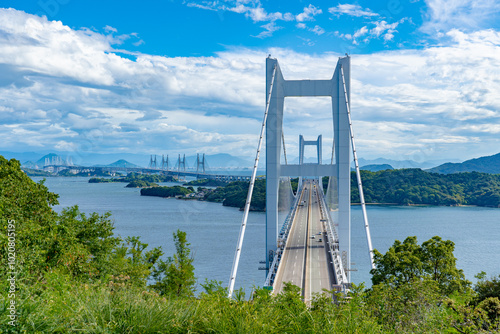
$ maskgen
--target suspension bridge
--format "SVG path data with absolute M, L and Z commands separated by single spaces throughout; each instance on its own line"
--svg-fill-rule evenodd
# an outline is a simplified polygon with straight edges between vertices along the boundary
M 286 281 L 300 287 L 304 301 L 309 302 L 314 294 L 323 290 L 348 291 L 350 284 L 351 256 L 350 173 L 351 151 L 355 166 L 371 265 L 374 269 L 372 245 L 354 139 L 350 107 L 350 56 L 340 57 L 330 80 L 284 80 L 277 58 L 266 58 L 266 105 L 249 188 L 228 286 L 229 298 L 233 292 L 246 229 L 249 210 L 262 146 L 265 135 L 266 161 L 266 246 L 265 263 L 266 278 L 264 286 L 277 294 L 283 291 Z M 285 138 L 283 132 L 283 110 L 285 97 L 308 97 L 325 96 L 331 98 L 333 136 L 332 155 L 330 163 L 323 163 L 322 154 L 323 146 L 321 133 L 316 140 L 305 140 L 301 134 L 299 140 L 299 164 L 289 164 L 286 155 Z M 316 163 L 304 163 L 304 149 L 310 145 L 316 147 L 317 159 Z M 292 190 L 290 177 L 299 177 L 296 195 Z M 324 189 L 322 177 L 328 177 L 328 186 Z

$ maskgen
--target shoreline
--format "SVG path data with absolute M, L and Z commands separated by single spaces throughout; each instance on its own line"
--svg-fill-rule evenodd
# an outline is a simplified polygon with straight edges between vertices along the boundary
M 464 205 L 466 204 L 450 205 L 445 205 L 423 204 L 410 204 L 388 203 L 364 203 L 368 206 L 388 206 L 409 207 L 465 207 L 492 208 L 497 208 L 499 207 L 489 206 L 469 205 L 470 204 Z M 358 203 L 351 203 L 351 206 L 361 206 L 361 203 L 356 202 Z

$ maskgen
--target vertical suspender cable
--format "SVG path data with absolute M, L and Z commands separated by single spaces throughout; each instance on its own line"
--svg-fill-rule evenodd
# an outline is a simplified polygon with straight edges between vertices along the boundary
M 376 269 L 375 268 L 373 256 L 373 251 L 370 232 L 367 215 L 365 202 L 360 172 L 355 145 L 354 138 L 352 122 L 349 103 L 346 87 L 343 68 L 341 65 L 341 70 L 343 86 L 346 104 L 348 118 L 350 129 L 350 133 L 351 139 L 356 172 L 358 187 L 364 220 L 370 259 L 372 269 Z
M 285 144 L 284 132 L 282 130 L 282 141 L 283 145 L 284 155 L 285 164 L 287 165 L 287 158 Z
M 237 246 L 234 259 L 229 283 L 228 290 L 228 297 L 231 298 L 233 293 L 235 281 L 236 276 L 238 268 L 245 231 L 247 223 L 248 217 L 256 176 L 260 153 L 261 148 L 266 125 L 269 108 L 274 81 L 276 73 L 276 66 L 275 64 L 273 71 L 270 87 L 266 103 L 265 114 L 263 119 L 261 131 L 257 150 L 252 174 L 247 195 L 244 211 L 244 214 L 242 222 Z

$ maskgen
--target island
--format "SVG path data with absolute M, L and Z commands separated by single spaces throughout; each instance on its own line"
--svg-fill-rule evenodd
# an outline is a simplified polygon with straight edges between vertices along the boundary
M 112 178 L 90 178 L 88 182 L 91 183 L 109 183 L 118 182 L 129 183 L 135 181 L 143 181 L 151 183 L 171 182 L 176 181 L 173 177 L 169 175 L 151 174 L 142 174 L 131 172 L 124 177 Z

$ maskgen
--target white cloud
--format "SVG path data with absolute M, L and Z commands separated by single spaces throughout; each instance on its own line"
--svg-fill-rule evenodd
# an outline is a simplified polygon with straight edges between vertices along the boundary
M 353 34 L 336 34 L 340 37 L 348 40 L 352 40 L 355 45 L 359 44 L 357 40 L 358 38 L 366 35 L 369 31 L 367 27 L 368 26 L 363 26 L 363 27 L 359 29 Z
M 342 34 L 337 32 L 337 36 L 348 40 L 352 40 L 354 44 L 358 44 L 358 37 L 364 37 L 363 41 L 368 43 L 370 39 L 378 38 L 382 37 L 384 42 L 388 42 L 394 38 L 394 34 L 398 32 L 396 29 L 400 23 L 406 22 L 407 18 L 403 18 L 398 21 L 389 24 L 387 21 L 383 20 L 370 22 L 369 25 L 372 28 L 368 28 L 368 26 L 364 26 L 356 31 L 352 34 Z
M 383 21 L 378 21 L 374 22 L 375 26 L 375 27 L 370 30 L 370 33 L 375 36 L 378 37 L 385 32 L 389 32 L 390 33 L 394 32 L 396 27 L 398 26 L 399 22 L 395 22 L 389 25 L 386 21 L 382 20 Z
M 421 30 L 428 33 L 433 33 L 436 31 L 447 31 L 454 28 L 461 29 L 479 29 L 489 27 L 491 23 L 496 21 L 500 12 L 500 3 L 495 0 L 425 0 L 428 10 L 425 16 L 426 20 L 422 26 Z
M 321 35 L 325 33 L 325 30 L 319 26 L 317 25 L 315 25 L 315 27 L 310 29 L 310 31 L 311 31 L 318 35 Z
M 286 13 L 276 12 L 268 13 L 262 6 L 259 0 L 249 1 L 234 0 L 228 1 L 216 1 L 203 1 L 202 4 L 193 2 L 187 3 L 187 6 L 206 10 L 219 11 L 226 11 L 243 14 L 254 22 L 274 21 L 277 20 L 291 21 L 295 17 L 290 13 Z
M 302 29 L 306 29 L 311 32 L 315 33 L 317 35 L 321 35 L 325 33 L 325 30 L 321 27 L 318 25 L 316 25 L 312 28 L 308 28 L 306 24 L 302 23 L 297 23 L 296 26 L 297 28 Z
M 218 3 L 214 1 L 215 2 L 207 2 L 207 4 L 200 4 L 192 2 L 188 2 L 186 5 L 189 7 L 192 7 L 206 10 L 217 11 L 217 7 L 215 5 Z M 237 12 L 235 7 L 233 11 Z
M 313 21 L 314 20 L 314 16 L 318 15 L 322 13 L 322 10 L 318 8 L 311 4 L 309 4 L 309 6 L 304 8 L 303 12 L 295 16 L 297 22 L 309 21 Z
M 112 32 L 116 33 L 117 31 L 117 29 L 108 25 L 107 24 L 104 28 L 104 30 L 108 33 Z
M 133 43 L 134 46 L 139 46 L 145 44 L 145 41 L 141 39 L 138 41 Z
M 253 155 L 263 111 L 265 83 L 264 74 L 265 58 L 269 52 L 279 60 L 285 79 L 327 79 L 331 76 L 339 55 L 333 53 L 309 55 L 281 49 L 258 50 L 232 49 L 210 57 L 164 57 L 141 54 L 133 61 L 118 56 L 105 35 L 87 31 L 76 31 L 58 22 L 12 10 L 0 9 L 0 63 L 3 73 L 10 73 L 0 81 L 0 148 L 23 151 L 66 147 L 99 152 L 123 151 L 193 153 L 204 149 L 206 153 L 226 152 L 238 155 Z M 428 159 L 468 157 L 497 153 L 500 118 L 500 33 L 491 29 L 469 33 L 452 30 L 446 34 L 451 41 L 451 45 L 413 50 L 390 51 L 352 56 L 352 113 L 360 156 L 367 158 L 382 156 L 396 158 L 426 155 Z M 313 139 L 321 132 L 326 140 L 331 137 L 330 104 L 324 100 L 297 99 L 286 101 L 285 134 L 293 153 L 299 133 Z M 378 31 L 368 25 L 355 32 L 350 38 L 385 35 L 398 27 L 380 23 Z
M 375 13 L 369 9 L 368 8 L 364 9 L 359 5 L 347 4 L 339 4 L 335 7 L 332 7 L 328 9 L 329 12 L 337 16 L 343 15 L 343 14 L 356 17 L 372 17 L 379 16 L 379 14 Z
M 57 142 L 55 146 L 55 149 L 59 151 L 64 151 L 69 152 L 73 151 L 77 149 L 77 144 L 76 146 L 75 143 L 73 143 L 62 140 L 58 142 Z
M 286 12 L 283 16 L 283 20 L 288 21 L 293 21 L 294 19 L 294 18 L 293 14 L 287 12 L 287 14 Z
M 261 27 L 265 29 L 265 30 L 260 33 L 256 36 L 255 37 L 259 38 L 263 38 L 270 37 L 273 33 L 275 31 L 281 29 L 281 27 L 277 26 L 274 21 L 261 26 Z
M 267 12 L 259 0 L 252 0 L 248 1 L 240 0 L 231 0 L 221 1 L 216 0 L 212 1 L 202 1 L 202 3 L 189 2 L 186 6 L 208 10 L 217 11 L 227 11 L 245 15 L 255 23 L 269 22 L 259 27 L 266 29 L 254 37 L 263 38 L 271 36 L 273 32 L 281 28 L 275 24 L 276 21 L 295 21 L 299 22 L 306 21 L 314 21 L 314 16 L 322 13 L 322 10 L 311 4 L 300 13 L 296 15 L 288 12 L 284 13 L 280 12 Z M 318 34 L 322 34 L 320 29 L 310 30 Z M 305 28 L 305 25 L 298 25 L 299 28 Z
M 269 14 L 261 7 L 257 7 L 255 8 L 247 8 L 245 15 L 249 17 L 255 22 L 266 21 L 270 19 Z M 278 15 L 279 18 L 279 14 L 275 13 L 274 15 Z
M 369 29 L 368 31 L 367 26 L 364 26 L 358 30 L 354 33 L 353 38 L 357 38 L 364 35 L 368 33 Z

